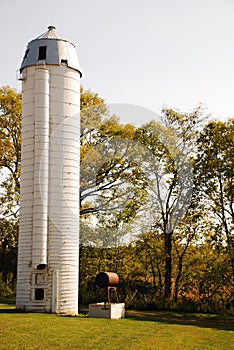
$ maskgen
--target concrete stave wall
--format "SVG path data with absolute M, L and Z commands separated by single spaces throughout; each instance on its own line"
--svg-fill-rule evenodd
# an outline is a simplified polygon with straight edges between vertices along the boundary
M 23 72 L 26 78 L 23 83 L 22 157 L 21 194 L 21 207 L 18 262 L 17 299 L 17 308 L 27 311 L 44 312 L 52 312 L 68 314 L 78 314 L 78 270 L 79 204 L 79 122 L 80 100 L 80 73 L 64 65 L 58 66 L 38 66 L 26 67 Z M 44 289 L 44 300 L 35 300 L 35 290 L 39 288 Z M 45 270 L 37 270 L 38 264 L 46 264 Z

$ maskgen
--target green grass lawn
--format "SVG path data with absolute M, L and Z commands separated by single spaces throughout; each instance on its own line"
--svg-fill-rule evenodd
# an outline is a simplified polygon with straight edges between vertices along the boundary
M 24 350 L 33 349 L 44 350 L 51 349 L 61 349 L 94 350 L 98 349 L 103 350 L 107 349 L 120 350 L 154 349 L 159 350 L 179 350 L 183 349 L 190 350 L 234 350 L 234 317 L 226 317 L 214 315 L 186 314 L 167 312 L 143 312 L 131 311 L 127 312 L 126 318 L 118 320 L 102 319 L 92 319 L 81 315 L 77 317 L 65 317 L 47 314 L 39 314 L 17 313 L 12 305 L 0 304 L 0 350 L 7 349 L 7 350 L 20 349 Z

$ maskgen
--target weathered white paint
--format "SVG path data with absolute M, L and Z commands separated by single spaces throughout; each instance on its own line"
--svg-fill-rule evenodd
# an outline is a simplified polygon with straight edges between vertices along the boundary
M 112 303 L 110 304 L 102 302 L 103 303 L 89 304 L 89 317 L 94 318 L 106 318 L 117 319 L 124 318 L 125 316 L 125 303 Z
M 73 67 L 66 63 L 66 53 L 71 53 L 76 55 L 74 49 L 66 50 L 71 43 L 59 37 L 53 28 L 42 38 L 38 38 L 29 43 L 30 52 L 20 68 L 23 79 L 22 88 L 22 150 L 21 181 L 21 206 L 19 238 L 17 289 L 17 308 L 27 311 L 60 313 L 65 314 L 78 314 L 78 257 L 79 213 L 79 122 L 80 100 L 80 70 L 77 56 L 70 61 Z M 50 61 L 40 61 L 35 63 L 40 46 L 47 46 Z M 52 62 L 54 56 L 57 62 Z
M 52 313 L 58 313 L 57 300 L 58 291 L 57 286 L 57 271 L 55 270 L 53 271 L 52 272 Z
M 49 171 L 49 131 L 50 95 L 50 73 L 48 68 L 39 66 L 35 70 L 35 110 L 34 112 L 35 116 L 34 133 L 34 182 L 33 213 L 33 224 L 32 231 L 33 229 L 32 260 L 32 266 L 36 269 L 39 264 L 47 264 L 47 245 L 48 239 L 47 235 L 48 231 L 48 193 Z

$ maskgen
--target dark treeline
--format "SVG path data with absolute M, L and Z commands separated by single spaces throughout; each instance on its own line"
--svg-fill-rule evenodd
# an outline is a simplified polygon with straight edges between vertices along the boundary
M 98 248 L 87 246 L 80 246 L 80 275 L 79 298 L 81 305 L 86 305 L 91 302 L 107 300 L 106 291 L 99 289 L 95 284 L 95 278 L 98 272 L 103 271 L 116 271 L 120 278 L 120 282 L 118 288 L 118 292 L 120 300 L 126 302 L 126 307 L 135 309 L 146 310 L 180 310 L 186 312 L 233 313 L 233 286 L 230 266 L 227 261 L 227 255 L 224 250 L 215 249 L 211 249 L 208 244 L 198 247 L 190 246 L 182 264 L 182 272 L 180 266 L 181 262 L 175 255 L 175 262 L 173 271 L 172 288 L 172 296 L 169 300 L 164 298 L 164 285 L 163 280 L 164 270 L 163 261 L 158 254 L 160 248 L 153 247 L 145 241 L 144 236 L 142 239 L 130 245 L 116 248 Z

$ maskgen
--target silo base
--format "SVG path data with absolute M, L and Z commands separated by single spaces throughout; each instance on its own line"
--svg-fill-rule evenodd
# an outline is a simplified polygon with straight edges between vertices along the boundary
M 125 304 L 123 303 L 110 303 L 110 304 L 102 302 L 103 303 L 89 304 L 89 317 L 94 318 L 104 318 L 117 319 L 124 318 L 125 316 Z

